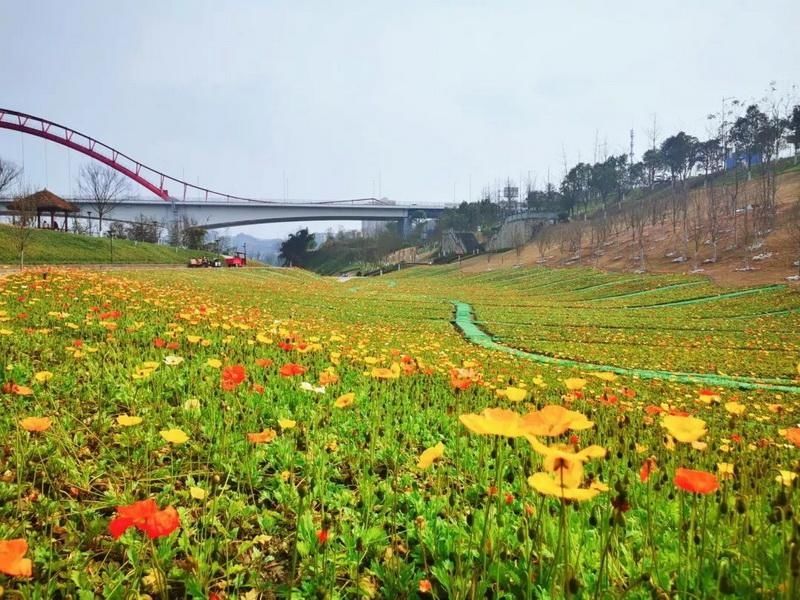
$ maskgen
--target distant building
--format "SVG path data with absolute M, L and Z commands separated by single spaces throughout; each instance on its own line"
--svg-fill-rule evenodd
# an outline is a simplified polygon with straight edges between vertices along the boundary
M 462 256 L 476 254 L 482 251 L 483 247 L 478 241 L 474 233 L 470 232 L 456 232 L 452 229 L 448 229 L 442 233 L 441 254 L 444 256 Z
M 725 170 L 729 170 L 734 168 L 737 166 L 747 166 L 749 157 L 749 162 L 751 166 L 759 165 L 762 161 L 762 154 L 757 152 L 748 155 L 747 153 L 738 153 L 728 156 L 725 160 Z

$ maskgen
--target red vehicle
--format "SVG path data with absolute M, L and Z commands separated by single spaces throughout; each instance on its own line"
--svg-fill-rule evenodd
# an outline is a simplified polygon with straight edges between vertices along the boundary
M 246 266 L 247 262 L 246 252 L 236 251 L 233 257 L 229 257 L 225 258 L 225 263 L 227 267 L 242 267 Z

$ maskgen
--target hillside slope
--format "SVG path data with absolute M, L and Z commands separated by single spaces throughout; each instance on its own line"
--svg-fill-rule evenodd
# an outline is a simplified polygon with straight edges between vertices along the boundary
M 612 229 L 599 252 L 591 246 L 588 226 L 579 252 L 559 242 L 557 233 L 548 244 L 537 244 L 536 240 L 524 246 L 520 252 L 513 250 L 497 254 L 479 256 L 462 262 L 462 270 L 474 273 L 494 270 L 530 267 L 540 265 L 555 267 L 590 266 L 609 271 L 641 271 L 681 274 L 694 273 L 708 276 L 719 283 L 727 285 L 746 285 L 779 282 L 785 282 L 786 278 L 797 274 L 798 247 L 792 237 L 788 223 L 790 207 L 800 199 L 800 168 L 793 168 L 779 176 L 777 182 L 777 216 L 774 229 L 757 242 L 746 247 L 741 241 L 743 220 L 740 213 L 735 232 L 730 215 L 722 216 L 716 262 L 710 262 L 713 255 L 713 249 L 707 234 L 703 235 L 695 261 L 692 242 L 688 243 L 689 253 L 685 252 L 687 246 L 680 231 L 674 232 L 669 219 L 655 223 L 648 222 L 643 229 L 645 263 L 643 268 L 639 259 L 640 249 L 629 228 L 622 226 Z M 743 185 L 741 192 L 742 206 L 745 198 L 754 197 L 758 179 Z M 705 191 L 701 188 L 691 191 L 690 202 Z M 723 198 L 728 190 L 722 186 L 719 191 Z M 734 236 L 738 236 L 738 244 L 734 248 Z
M 25 251 L 25 264 L 95 264 L 112 262 L 110 239 L 46 230 L 31 230 L 31 236 Z M 113 244 L 113 263 L 163 264 L 185 264 L 190 257 L 202 256 L 204 252 L 187 250 L 154 244 L 114 239 Z M 19 262 L 14 229 L 7 225 L 0 225 L 0 264 L 17 265 Z

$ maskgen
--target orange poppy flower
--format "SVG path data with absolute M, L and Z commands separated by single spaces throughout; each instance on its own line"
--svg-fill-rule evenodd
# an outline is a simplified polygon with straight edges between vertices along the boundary
M 279 374 L 284 377 L 290 377 L 302 374 L 306 372 L 306 368 L 298 364 L 294 363 L 285 363 L 279 371 Z
M 20 420 L 20 426 L 28 432 L 43 432 L 51 427 L 52 421 L 49 417 L 28 417 Z
M 790 428 L 786 430 L 784 435 L 788 441 L 792 443 L 796 446 L 800 447 L 800 428 L 794 427 L 796 428 Z
M 13 394 L 24 396 L 28 396 L 33 394 L 33 390 L 29 387 L 23 385 L 13 384 L 11 390 Z
M 716 477 L 711 473 L 683 468 L 678 468 L 675 475 L 674 482 L 676 486 L 686 491 L 694 493 L 705 494 L 714 493 L 719 487 L 719 483 Z
M 129 527 L 134 527 L 145 533 L 151 540 L 168 535 L 177 529 L 180 525 L 179 515 L 173 506 L 169 506 L 160 511 L 154 499 L 135 502 L 126 506 L 117 506 L 117 516 L 109 522 L 109 531 L 114 539 L 118 539 Z
M 338 375 L 329 371 L 323 371 L 320 375 L 319 380 L 319 384 L 323 386 L 333 385 L 339 381 Z
M 260 359 L 256 359 L 255 364 L 259 367 L 266 368 L 272 365 L 273 363 L 274 362 L 270 359 L 266 358 L 258 358 Z
M 273 429 L 266 429 L 261 432 L 257 433 L 248 433 L 247 437 L 250 442 L 256 444 L 268 443 L 274 440 L 277 436 L 277 432 Z
M 32 561 L 23 557 L 26 553 L 28 549 L 28 543 L 23 539 L 14 539 L 10 540 L 0 540 L 0 572 L 13 577 L 30 577 L 32 574 Z
M 246 369 L 241 365 L 233 365 L 224 368 L 221 375 L 221 386 L 224 391 L 232 391 L 242 383 L 246 377 Z

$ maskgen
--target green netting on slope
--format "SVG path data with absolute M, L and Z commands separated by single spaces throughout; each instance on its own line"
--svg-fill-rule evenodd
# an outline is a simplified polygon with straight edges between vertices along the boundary
M 758 293 L 762 293 L 785 288 L 786 286 L 782 284 L 775 284 L 766 286 L 708 296 L 684 300 L 653 304 L 649 305 L 631 306 L 625 307 L 629 309 L 643 309 L 662 308 L 676 306 L 688 305 L 725 299 Z
M 618 367 L 563 359 L 521 350 L 498 343 L 486 332 L 479 327 L 474 320 L 471 306 L 467 303 L 452 301 L 456 311 L 455 323 L 469 341 L 487 349 L 504 352 L 512 355 L 547 364 L 580 368 L 584 370 L 606 371 L 620 375 L 690 384 L 699 384 L 713 386 L 732 387 L 742 389 L 760 389 L 796 393 L 800 393 L 800 387 L 789 380 L 782 384 L 772 383 L 752 378 L 725 376 L 710 374 L 701 374 Z
M 644 295 L 673 289 L 699 285 L 707 283 L 706 281 L 694 281 L 690 282 L 673 284 L 626 293 L 608 296 L 597 297 L 586 300 L 588 302 L 597 302 L 607 300 L 615 300 Z

